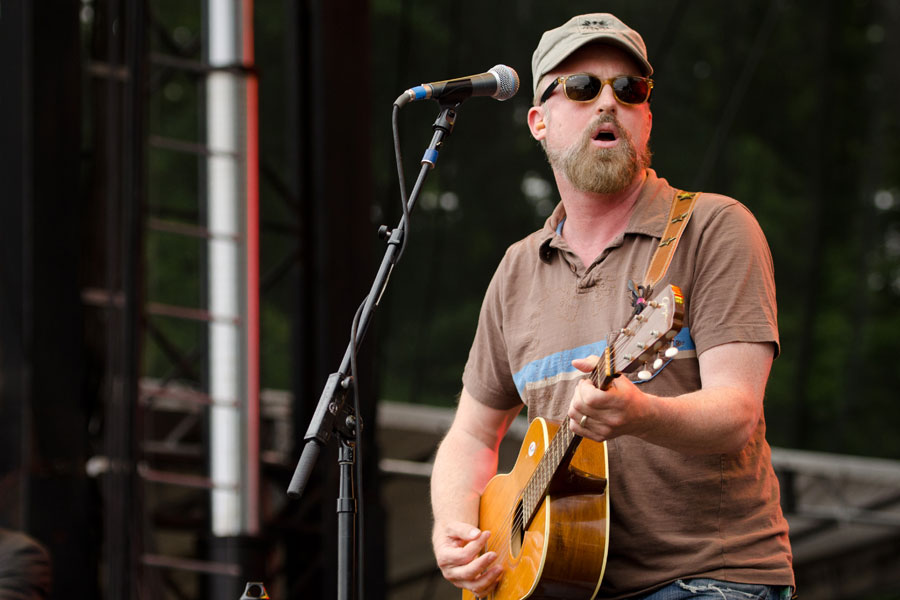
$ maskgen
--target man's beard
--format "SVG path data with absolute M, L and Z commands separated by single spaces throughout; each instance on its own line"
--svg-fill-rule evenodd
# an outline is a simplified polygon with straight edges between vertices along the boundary
M 650 150 L 645 146 L 638 152 L 629 134 L 612 115 L 602 115 L 594 120 L 586 130 L 580 142 L 564 151 L 552 150 L 543 144 L 549 162 L 554 169 L 562 171 L 573 186 L 580 191 L 607 194 L 622 191 L 633 181 L 640 171 L 650 165 Z M 597 148 L 592 145 L 592 135 L 600 124 L 607 122 L 613 123 L 619 143 L 610 148 Z

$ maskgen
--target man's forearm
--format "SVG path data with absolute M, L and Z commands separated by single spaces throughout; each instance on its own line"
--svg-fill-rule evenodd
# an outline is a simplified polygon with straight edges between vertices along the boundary
M 431 499 L 435 522 L 460 521 L 477 525 L 480 495 L 490 478 L 495 474 L 497 465 L 497 451 L 493 448 L 486 447 L 476 439 L 452 428 L 439 447 L 435 460 L 431 483 Z
M 579 383 L 569 410 L 574 432 L 599 441 L 627 435 L 686 454 L 726 454 L 740 451 L 746 444 L 759 424 L 765 387 L 772 361 L 772 346 L 768 344 L 730 343 L 708 349 L 699 359 L 703 389 L 675 397 L 665 397 L 646 394 L 626 378 L 617 378 L 608 390 L 599 390 L 586 380 Z M 591 370 L 595 359 L 573 361 L 580 370 Z
M 657 409 L 657 415 L 649 431 L 639 436 L 649 442 L 686 454 L 732 453 L 738 451 L 746 445 L 759 421 L 760 403 L 740 390 L 731 388 L 714 388 L 701 390 L 675 398 L 653 397 L 653 403 Z
M 772 362 L 773 348 L 770 344 L 731 343 L 711 348 L 700 356 L 700 366 L 703 389 L 674 398 L 656 398 L 656 418 L 652 420 L 650 435 L 640 436 L 653 443 L 688 454 L 722 453 L 726 454 L 740 451 L 750 439 L 758 426 L 762 410 L 764 392 Z

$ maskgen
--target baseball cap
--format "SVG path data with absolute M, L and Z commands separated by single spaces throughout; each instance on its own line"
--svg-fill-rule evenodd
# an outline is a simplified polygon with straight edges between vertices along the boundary
M 560 27 L 545 31 L 532 57 L 533 91 L 536 93 L 538 83 L 543 75 L 552 70 L 578 49 L 591 42 L 601 42 L 618 47 L 634 58 L 646 77 L 653 73 L 653 69 L 648 60 L 645 43 L 639 34 L 610 13 L 593 13 L 573 17 Z

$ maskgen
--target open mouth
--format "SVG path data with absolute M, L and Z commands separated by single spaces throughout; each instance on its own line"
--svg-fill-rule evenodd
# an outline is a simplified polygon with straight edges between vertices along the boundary
M 599 141 L 614 142 L 617 138 L 614 132 L 605 130 L 604 131 L 600 131 L 595 135 L 594 139 Z

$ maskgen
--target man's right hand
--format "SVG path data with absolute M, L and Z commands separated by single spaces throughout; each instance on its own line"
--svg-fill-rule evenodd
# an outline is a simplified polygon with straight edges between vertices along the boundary
M 490 531 L 482 531 L 471 524 L 456 521 L 443 524 L 436 524 L 433 535 L 433 546 L 436 559 L 444 577 L 458 587 L 470 590 L 480 597 L 490 592 L 496 585 L 503 570 L 502 564 L 491 565 L 497 558 L 497 553 L 490 551 L 481 554 L 490 535 Z

